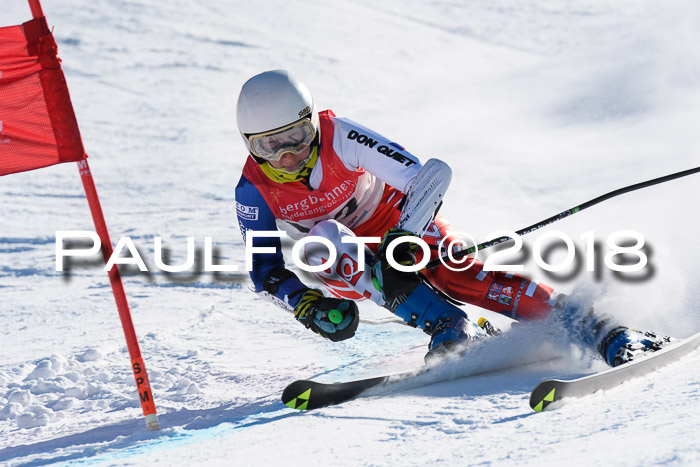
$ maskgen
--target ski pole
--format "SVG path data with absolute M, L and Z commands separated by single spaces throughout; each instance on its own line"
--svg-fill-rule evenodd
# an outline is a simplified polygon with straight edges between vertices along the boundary
M 616 196 L 676 179 L 700 172 L 700 167 L 690 169 L 632 185 L 612 191 L 584 203 L 543 220 L 515 232 L 519 236 L 527 234 L 551 224 Z M 512 237 L 502 236 L 452 254 L 452 259 L 458 259 L 475 252 L 489 248 L 507 241 Z M 437 266 L 443 262 L 451 261 L 448 255 L 432 260 L 422 269 L 427 269 Z
M 398 324 L 405 325 L 409 325 L 403 319 L 396 317 L 389 317 L 385 318 L 375 319 L 370 319 L 360 318 L 359 321 L 361 323 L 371 325 L 381 325 L 393 323 Z

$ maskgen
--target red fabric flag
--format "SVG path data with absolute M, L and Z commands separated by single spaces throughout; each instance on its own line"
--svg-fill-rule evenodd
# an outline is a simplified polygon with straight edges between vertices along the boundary
M 26 171 L 64 162 L 78 161 L 87 158 L 85 152 L 63 73 L 57 55 L 57 46 L 44 17 L 39 17 L 20 25 L 0 28 L 0 175 Z

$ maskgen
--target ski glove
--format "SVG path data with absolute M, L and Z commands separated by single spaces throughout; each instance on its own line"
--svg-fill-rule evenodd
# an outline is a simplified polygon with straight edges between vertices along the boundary
M 294 309 L 294 317 L 308 328 L 326 338 L 335 342 L 344 340 L 354 336 L 359 324 L 359 314 L 357 306 L 354 302 L 349 300 L 325 297 L 319 289 L 308 289 L 299 301 Z
M 372 275 L 375 288 L 382 293 L 385 303 L 385 307 L 393 312 L 421 282 L 418 272 L 406 272 L 398 271 L 389 264 L 387 257 L 387 247 L 395 240 L 404 236 L 416 236 L 411 232 L 396 228 L 391 228 L 384 235 L 378 249 L 378 253 L 375 257 L 372 266 Z M 395 247 L 392 254 L 395 261 L 404 266 L 411 266 L 416 264 L 415 252 L 418 245 L 404 241 Z

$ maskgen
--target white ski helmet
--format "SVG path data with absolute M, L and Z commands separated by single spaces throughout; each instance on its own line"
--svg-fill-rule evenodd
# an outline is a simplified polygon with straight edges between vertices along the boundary
M 237 122 L 239 130 L 249 151 L 259 163 L 265 160 L 278 160 L 284 151 L 299 147 L 318 142 L 319 132 L 319 120 L 311 93 L 305 85 L 294 78 L 285 70 L 272 70 L 253 76 L 242 87 L 237 104 Z M 282 133 L 283 137 L 292 131 L 294 135 L 290 148 L 270 148 L 265 139 L 275 138 Z

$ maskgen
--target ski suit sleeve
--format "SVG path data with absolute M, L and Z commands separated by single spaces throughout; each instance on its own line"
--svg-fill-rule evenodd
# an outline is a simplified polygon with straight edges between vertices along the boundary
M 349 170 L 362 168 L 384 182 L 402 192 L 406 193 L 422 165 L 419 159 L 405 150 L 402 146 L 369 129 L 358 124 L 348 119 L 335 117 L 333 121 L 334 125 L 334 137 L 333 148 Z
M 285 268 L 279 237 L 254 237 L 253 242 L 253 247 L 271 247 L 275 248 L 275 253 L 258 253 L 253 255 L 252 268 L 249 272 L 257 293 L 264 290 L 265 281 L 274 271 L 276 276 L 280 276 L 284 279 L 274 286 L 274 295 L 294 307 L 308 287 L 303 284 L 293 273 Z M 236 189 L 236 206 L 239 225 L 245 244 L 248 231 L 277 231 L 275 217 L 257 188 L 248 180 L 243 175 Z

